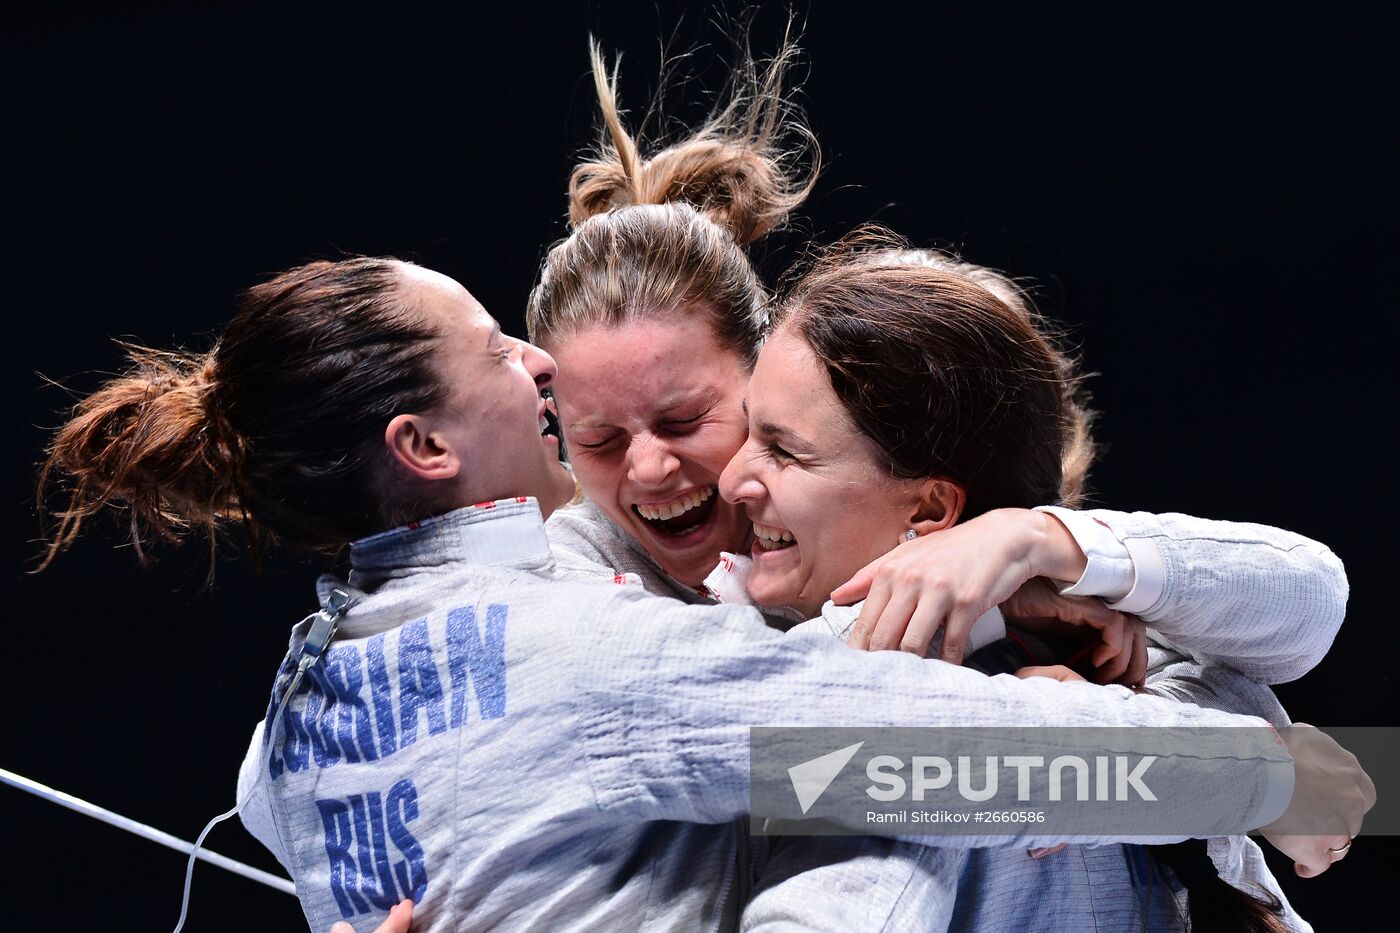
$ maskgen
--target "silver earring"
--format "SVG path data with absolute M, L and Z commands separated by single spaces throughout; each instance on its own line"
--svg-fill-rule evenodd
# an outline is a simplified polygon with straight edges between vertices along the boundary
M 906 541 L 913 541 L 919 537 L 918 533 L 913 529 L 907 529 L 903 536 Z

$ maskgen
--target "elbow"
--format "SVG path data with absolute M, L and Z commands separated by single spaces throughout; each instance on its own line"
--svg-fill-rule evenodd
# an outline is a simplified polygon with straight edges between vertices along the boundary
M 1326 653 L 1324 651 L 1303 653 L 1271 659 L 1266 667 L 1257 672 L 1258 681 L 1267 686 L 1273 686 L 1298 680 L 1311 671 Z
M 1294 630 L 1297 637 L 1294 644 L 1286 646 L 1278 663 L 1265 683 L 1283 683 L 1299 679 L 1317 666 L 1330 650 L 1345 617 L 1349 591 L 1349 584 L 1343 563 L 1331 550 L 1325 549 L 1315 555 L 1316 562 L 1305 582 L 1306 593 L 1301 601 L 1304 613 Z
M 1323 563 L 1328 595 L 1323 601 L 1327 605 L 1329 622 L 1328 637 L 1329 648 L 1344 619 L 1349 595 L 1349 583 L 1343 563 L 1339 557 L 1329 549 L 1321 557 Z
M 1309 670 L 1322 660 L 1333 643 L 1344 620 L 1349 596 L 1349 583 L 1342 560 L 1330 550 L 1325 550 L 1319 557 L 1321 566 L 1318 576 L 1318 596 L 1315 605 L 1310 613 L 1315 635 L 1315 650 L 1307 653 Z

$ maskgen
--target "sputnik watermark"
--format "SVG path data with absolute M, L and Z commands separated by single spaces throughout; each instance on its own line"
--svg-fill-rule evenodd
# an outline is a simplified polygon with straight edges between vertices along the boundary
M 1181 729 L 1024 727 L 988 728 L 768 728 L 751 730 L 750 811 L 755 832 L 814 834 L 888 832 L 888 825 L 919 826 L 915 834 L 1025 834 L 1027 823 L 1039 824 L 1033 834 L 1082 838 L 1225 835 L 1252 830 L 1276 784 L 1275 773 L 1291 778 L 1291 760 L 1268 728 Z
M 809 760 L 788 769 L 788 773 L 802 813 L 806 814 L 845 767 L 864 743 L 860 742 Z
M 864 792 L 873 800 L 889 802 L 907 799 L 922 803 L 930 793 L 956 785 L 956 791 L 965 801 L 984 802 L 998 796 L 1001 770 L 1014 770 L 1017 802 L 1032 801 L 1032 781 L 1042 776 L 1047 788 L 1043 798 L 1055 803 L 1064 800 L 1067 771 L 1074 801 L 1128 801 L 1132 793 L 1141 801 L 1152 802 L 1158 799 L 1143 779 L 1157 756 L 1141 756 L 1134 761 L 1130 756 L 1093 756 L 1093 763 L 1078 755 L 1060 755 L 1047 762 L 1043 756 L 987 756 L 976 762 L 971 756 L 959 756 L 954 760 L 934 755 L 914 755 L 908 763 L 894 755 L 879 755 L 869 758 L 864 769 L 869 783 Z M 788 775 L 802 813 L 806 815 L 865 743 L 859 742 L 789 767 Z M 953 814 L 941 815 L 928 822 L 961 822 L 971 818 L 964 814 Z M 887 822 L 872 811 L 869 818 L 875 822 Z M 1034 774 L 1044 768 L 1043 775 Z
M 986 756 L 979 762 L 970 756 L 958 756 L 955 763 L 942 756 L 913 756 L 909 765 L 910 779 L 904 777 L 905 762 L 894 755 L 878 755 L 867 761 L 866 774 L 871 783 L 866 792 L 872 799 L 887 802 L 909 798 L 922 803 L 930 792 L 950 787 L 956 777 L 956 791 L 965 801 L 985 802 L 998 796 L 1000 771 L 1004 768 L 1016 771 L 1017 802 L 1032 801 L 1033 772 L 1043 768 L 1047 793 L 1034 799 L 1055 802 L 1064 800 L 1065 772 L 1073 771 L 1073 801 L 1128 801 L 1132 792 L 1142 801 L 1153 802 L 1159 799 L 1142 780 L 1157 756 L 1095 756 L 1092 763 L 1078 755 L 1059 755 L 1047 765 L 1044 756 Z M 1089 791 L 1092 774 L 1093 794 Z M 980 787 L 976 776 L 980 769 Z

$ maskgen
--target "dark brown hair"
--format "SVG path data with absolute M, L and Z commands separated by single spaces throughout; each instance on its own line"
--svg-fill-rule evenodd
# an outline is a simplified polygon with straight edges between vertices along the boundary
M 84 520 L 108 506 L 126 509 L 138 555 L 145 536 L 177 539 L 195 527 L 213 533 L 227 521 L 242 521 L 253 536 L 278 539 L 313 549 L 330 549 L 393 524 L 399 512 L 414 506 L 384 487 L 384 427 L 395 414 L 430 409 L 446 392 L 429 359 L 438 333 L 402 301 L 400 263 L 391 259 L 361 258 L 332 262 L 316 262 L 293 269 L 251 289 L 214 347 L 207 353 L 168 352 L 128 346 L 131 368 L 79 402 L 54 439 L 39 479 L 41 503 L 49 481 L 63 478 L 68 491 L 43 566 L 75 539 Z
M 609 75 L 596 45 L 591 46 L 593 76 L 603 120 L 602 137 L 595 152 L 575 168 L 568 188 L 571 235 L 550 249 L 528 303 L 526 320 L 530 339 L 546 348 L 571 331 L 590 326 L 613 326 L 640 318 L 704 312 L 720 341 L 751 365 L 768 327 L 768 294 L 752 267 L 744 248 L 778 227 L 805 198 L 814 183 L 818 160 L 814 142 L 783 90 L 784 78 L 797 52 L 790 41 L 762 68 L 745 53 L 739 54 L 728 99 L 697 131 L 649 154 L 624 126 L 617 106 L 616 73 Z
M 794 328 L 812 349 L 853 421 L 885 454 L 891 474 L 903 478 L 941 476 L 959 483 L 966 491 L 965 519 L 995 508 L 1079 503 L 1093 448 L 1079 377 L 1073 360 L 1058 348 L 1025 296 L 1008 278 L 945 254 L 911 250 L 891 233 L 865 228 L 817 258 L 786 294 L 774 312 L 777 326 Z
M 936 251 L 914 250 L 885 232 L 868 228 L 828 251 L 799 279 L 775 309 L 776 326 L 794 328 L 818 357 L 847 413 L 888 458 L 890 473 L 903 478 L 942 476 L 960 483 L 968 496 L 960 521 L 996 508 L 1079 503 L 1093 452 L 1089 413 L 1075 362 L 1058 347 L 1023 291 L 1003 275 Z M 1283 933 L 1279 901 L 1264 890 L 1258 898 L 1220 879 L 1202 839 L 1148 848 L 1187 888 L 1192 932 Z
M 1285 933 L 1288 929 L 1280 917 L 1282 902 L 1261 885 L 1256 885 L 1257 896 L 1233 886 L 1221 877 L 1208 852 L 1208 840 L 1191 839 L 1179 843 L 1147 847 L 1157 861 L 1171 870 L 1176 879 L 1187 891 L 1190 933 Z

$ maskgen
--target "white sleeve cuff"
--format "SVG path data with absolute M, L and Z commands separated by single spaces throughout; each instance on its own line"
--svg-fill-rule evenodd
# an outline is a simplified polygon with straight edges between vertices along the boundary
M 1042 506 L 1035 509 L 1052 515 L 1064 525 L 1076 542 L 1087 559 L 1085 570 L 1077 582 L 1060 590 L 1063 595 L 1095 596 L 1109 600 L 1120 600 L 1132 594 L 1136 578 L 1132 553 L 1105 522 L 1087 513 L 1053 506 Z
M 1165 586 L 1165 567 L 1154 537 L 1127 538 L 1123 543 L 1130 555 L 1130 562 L 1134 571 L 1132 589 L 1115 601 L 1109 603 L 1109 608 L 1125 613 L 1140 614 L 1157 604 L 1161 597 Z
M 1042 506 L 1035 509 L 1054 516 L 1064 524 L 1088 560 L 1082 577 L 1072 585 L 1059 591 L 1064 595 L 1096 596 L 1105 600 L 1111 609 L 1126 613 L 1139 614 L 1153 607 L 1160 600 L 1165 587 L 1165 565 L 1154 537 L 1122 537 L 1103 519 L 1093 513 L 1050 506 Z

